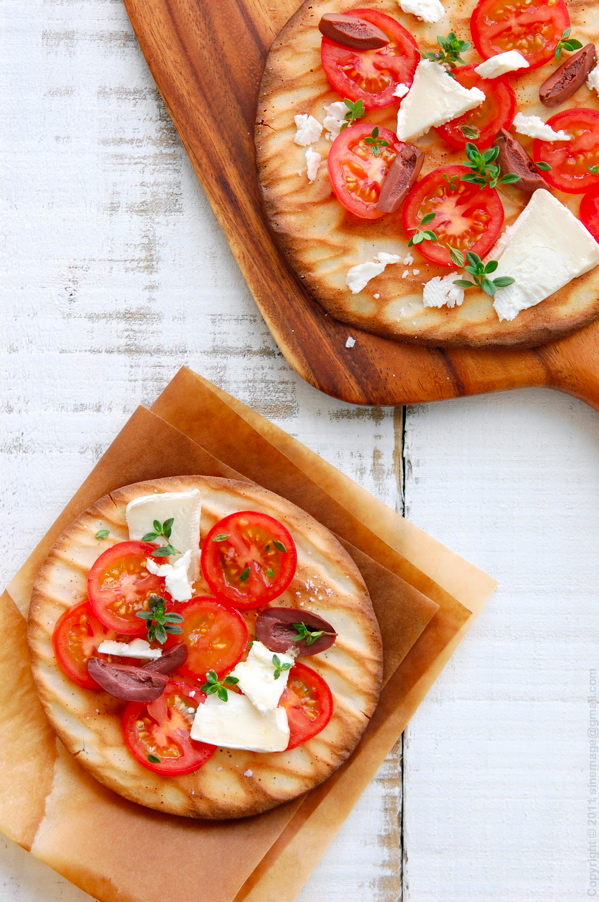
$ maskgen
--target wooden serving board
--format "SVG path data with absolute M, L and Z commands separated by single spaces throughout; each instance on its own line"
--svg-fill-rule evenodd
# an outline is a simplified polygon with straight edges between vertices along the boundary
M 330 395 L 355 404 L 401 405 L 529 386 L 544 386 L 575 395 L 599 410 L 599 322 L 557 342 L 530 350 L 503 351 L 493 350 L 433 349 L 386 340 L 332 320 L 304 289 L 281 256 L 263 216 L 255 167 L 253 132 L 258 90 L 266 55 L 275 35 L 300 5 L 300 0 L 123 0 L 147 62 L 197 174 L 258 305 L 278 345 L 292 367 L 310 384 Z M 357 339 L 354 348 L 344 348 L 348 334 Z

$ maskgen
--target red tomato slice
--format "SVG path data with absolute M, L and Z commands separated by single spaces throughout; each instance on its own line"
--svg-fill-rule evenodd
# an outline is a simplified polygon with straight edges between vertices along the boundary
M 184 641 L 189 651 L 189 656 L 178 672 L 193 679 L 204 681 L 206 674 L 209 670 L 214 670 L 219 678 L 229 672 L 241 659 L 247 648 L 248 630 L 244 620 L 237 610 L 218 603 L 214 598 L 207 596 L 200 596 L 175 606 L 175 611 L 183 616 L 184 620 L 180 625 L 184 633 L 169 636 L 166 644 L 167 648 Z
M 483 79 L 474 70 L 474 65 L 453 68 L 452 73 L 457 81 L 466 88 L 477 87 L 485 93 L 486 99 L 480 106 L 458 118 L 436 128 L 437 133 L 452 147 L 462 148 L 470 141 L 476 144 L 479 149 L 485 149 L 493 144 L 498 131 L 503 128 L 509 130 L 512 124 L 517 108 L 515 93 L 507 78 Z M 475 130 L 479 135 L 467 137 L 461 129 L 465 126 Z
M 599 242 L 599 186 L 590 193 L 585 195 L 582 199 L 580 209 L 580 219 L 595 239 Z
M 87 662 L 90 657 L 95 656 L 108 660 L 112 660 L 111 656 L 97 653 L 97 648 L 105 640 L 122 640 L 124 637 L 105 627 L 97 618 L 88 602 L 84 601 L 66 610 L 57 621 L 53 634 L 53 645 L 59 667 L 72 681 L 85 688 L 100 689 L 99 685 L 90 677 L 87 668 Z
M 485 0 L 481 0 L 473 11 L 470 24 L 473 40 L 477 50 L 483 58 L 488 58 L 496 54 L 515 49 L 524 55 L 529 63 L 531 69 L 538 68 L 553 58 L 557 43 L 564 31 L 570 24 L 569 13 L 563 0 Z
M 290 729 L 290 740 L 287 749 L 292 749 L 316 735 L 328 724 L 333 712 L 333 698 L 327 683 L 316 671 L 301 663 L 296 663 L 290 671 L 287 685 L 279 704 L 286 708 Z
M 454 165 L 432 171 L 415 185 L 404 204 L 402 212 L 403 225 L 410 236 L 417 231 L 424 216 L 434 211 L 435 217 L 425 228 L 434 231 L 438 237 L 438 242 L 425 241 L 415 246 L 430 262 L 452 266 L 448 245 L 464 252 L 471 251 L 482 257 L 486 255 L 497 239 L 504 219 L 503 206 L 495 189 L 484 188 L 459 180 L 462 174 L 471 171 L 466 166 Z
M 344 13 L 370 22 L 383 31 L 390 40 L 389 44 L 379 49 L 362 51 L 346 47 L 323 37 L 321 48 L 321 60 L 327 78 L 333 89 L 343 97 L 353 101 L 362 100 L 367 109 L 384 107 L 399 102 L 393 93 L 399 83 L 411 85 L 420 58 L 414 38 L 394 19 L 373 9 L 353 9 Z
M 125 741 L 131 753 L 142 765 L 159 774 L 170 776 L 186 774 L 199 769 L 214 754 L 215 746 L 190 740 L 190 731 L 194 715 L 188 709 L 193 708 L 194 712 L 206 696 L 198 689 L 180 680 L 169 680 L 163 695 L 150 704 L 131 702 L 126 706 L 122 719 L 122 729 Z
M 263 605 L 282 594 L 293 578 L 297 563 L 297 554 L 294 542 L 289 532 L 280 522 L 266 514 L 250 511 L 243 511 L 229 515 L 218 522 L 212 529 L 205 540 L 201 554 L 201 565 L 204 576 L 213 593 L 228 600 L 235 608 L 248 609 Z
M 544 179 L 554 188 L 572 194 L 584 193 L 599 185 L 599 175 L 589 171 L 589 166 L 599 164 L 599 111 L 587 108 L 571 108 L 556 114 L 546 121 L 556 131 L 561 129 L 572 136 L 572 140 L 556 142 L 535 140 L 533 146 L 533 157 L 535 161 L 545 160 L 552 168 L 542 173 Z
M 378 139 L 388 141 L 388 146 L 378 146 L 378 157 L 373 154 L 373 146 L 365 142 L 365 138 L 372 135 L 373 124 L 357 124 L 342 131 L 333 142 L 328 157 L 328 169 L 333 190 L 337 198 L 349 212 L 363 219 L 377 219 L 387 214 L 376 208 L 383 181 L 397 154 L 404 145 L 397 139 L 396 135 L 386 128 L 379 127 Z
M 146 634 L 146 622 L 136 616 L 136 612 L 149 609 L 148 600 L 151 594 L 157 594 L 165 599 L 168 608 L 172 607 L 172 599 L 165 590 L 165 579 L 149 573 L 146 567 L 146 559 L 157 546 L 152 544 L 134 541 L 117 544 L 106 550 L 97 560 L 91 569 L 88 578 L 88 595 L 90 603 L 98 619 L 108 628 L 127 635 L 137 636 Z

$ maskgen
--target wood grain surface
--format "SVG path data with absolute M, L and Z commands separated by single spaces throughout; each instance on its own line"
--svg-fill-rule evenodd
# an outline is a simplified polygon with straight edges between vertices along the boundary
M 292 0 L 256 0 L 124 0 L 141 47 L 183 143 L 264 318 L 286 359 L 303 378 L 327 394 L 358 404 L 399 405 L 527 386 L 545 386 L 570 393 L 599 408 L 599 324 L 595 323 L 564 340 L 536 349 L 521 351 L 485 351 L 430 349 L 389 341 L 346 326 L 331 319 L 306 292 L 282 259 L 264 220 L 255 173 L 253 134 L 258 88 L 266 54 L 279 29 L 301 3 Z M 357 340 L 354 348 L 344 348 L 349 334 Z

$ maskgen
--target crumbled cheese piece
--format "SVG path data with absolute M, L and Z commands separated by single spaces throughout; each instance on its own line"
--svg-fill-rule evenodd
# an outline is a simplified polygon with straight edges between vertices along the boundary
M 599 93 L 599 64 L 597 64 L 589 74 L 587 80 L 586 84 L 590 90 L 594 90 Z
M 165 584 L 167 590 L 175 601 L 187 601 L 193 597 L 193 588 L 190 582 L 188 573 L 191 557 L 191 551 L 187 550 L 183 556 L 177 559 L 172 563 L 160 564 L 150 556 L 146 560 L 146 565 L 149 572 L 155 575 L 165 578 Z
M 403 259 L 403 263 L 405 266 L 409 266 L 413 264 L 414 260 L 413 255 L 409 254 Z
M 155 493 L 134 499 L 126 506 L 126 518 L 130 539 L 140 541 L 146 533 L 154 532 L 153 524 L 156 520 L 162 523 L 169 519 L 174 518 L 170 539 L 160 536 L 155 541 L 163 546 L 169 542 L 182 554 L 189 550 L 190 554 L 189 574 L 191 582 L 199 577 L 201 498 L 201 492 L 197 489 L 186 492 Z
M 412 274 L 415 276 L 419 275 L 420 274 L 420 270 L 415 268 L 415 269 L 412 270 Z
M 461 306 L 464 300 L 464 290 L 458 286 L 453 284 L 457 274 L 453 272 L 443 277 L 435 277 L 429 281 L 424 285 L 423 298 L 424 307 L 435 307 L 439 308 L 443 306 L 450 308 L 457 306 Z
M 97 647 L 97 651 L 104 654 L 133 658 L 141 658 L 149 660 L 157 659 L 162 656 L 162 649 L 152 649 L 147 641 L 138 638 L 128 643 L 111 640 L 105 640 Z
M 263 715 L 275 709 L 286 687 L 290 668 L 295 662 L 295 655 L 280 653 L 276 655 L 280 662 L 279 666 L 274 660 L 275 656 L 261 641 L 254 640 L 246 660 L 237 664 L 230 674 L 238 679 L 238 687 L 250 700 Z M 285 669 L 281 670 L 275 679 L 275 673 L 280 665 L 290 665 Z
M 397 120 L 397 136 L 402 141 L 411 141 L 425 134 L 430 128 L 439 126 L 462 115 L 480 105 L 485 99 L 485 94 L 476 87 L 469 89 L 462 86 L 456 79 L 451 77 L 443 66 L 432 60 L 422 59 L 417 66 L 412 86 L 399 108 Z
M 493 56 L 487 59 L 482 63 L 475 67 L 474 71 L 483 78 L 490 79 L 498 77 L 510 72 L 529 67 L 529 63 L 525 57 L 517 50 L 511 50 Z
M 309 182 L 313 183 L 316 179 L 322 158 L 321 154 L 315 151 L 313 151 L 311 147 L 308 147 L 305 153 L 307 166 L 307 177 Z
M 572 137 L 562 130 L 556 132 L 539 117 L 532 115 L 525 115 L 518 112 L 514 119 L 513 126 L 518 133 L 534 138 L 549 141 L 568 141 Z
M 324 128 L 326 133 L 325 137 L 331 141 L 340 133 L 342 125 L 348 121 L 344 118 L 348 112 L 348 108 L 344 101 L 336 101 L 324 107 L 325 116 L 323 122 Z
M 445 14 L 445 10 L 440 0 L 398 0 L 398 3 L 403 12 L 413 14 L 422 21 L 429 23 L 435 23 L 442 19 Z
M 374 293 L 373 297 L 375 298 L 373 299 L 379 299 L 380 297 L 380 293 Z
M 215 694 L 210 695 L 198 706 L 190 733 L 191 739 L 225 748 L 241 749 L 259 752 L 273 752 L 284 751 L 289 743 L 290 732 L 286 709 L 281 706 L 263 716 L 246 696 L 229 690 L 226 703 Z
M 394 96 L 401 98 L 407 95 L 410 89 L 409 86 L 403 83 L 399 83 L 393 93 L 393 97 Z
M 347 348 L 352 348 L 356 345 L 356 341 L 353 337 L 349 336 L 346 341 L 345 346 Z
M 388 264 L 400 262 L 401 258 L 397 255 L 380 252 L 374 256 L 373 260 L 351 267 L 346 276 L 346 283 L 352 293 L 356 294 L 363 290 L 370 280 L 384 271 Z
M 294 116 L 294 120 L 296 125 L 296 134 L 294 138 L 294 143 L 301 146 L 307 146 L 317 142 L 322 133 L 323 127 L 313 116 L 305 114 L 299 114 Z
M 402 279 L 404 279 L 408 277 L 409 275 L 410 274 L 408 269 L 406 269 L 402 274 Z
M 247 769 L 244 773 L 243 775 L 248 778 L 253 776 L 253 772 L 251 769 Z
M 599 264 L 599 244 L 570 210 L 545 189 L 539 189 L 533 195 L 523 212 L 494 248 L 493 254 L 499 262 L 493 278 L 510 277 L 516 280 L 512 285 L 498 289 L 494 301 L 494 307 L 500 320 L 513 320 L 519 312 L 539 303 L 566 285 L 573 279 L 589 271 Z

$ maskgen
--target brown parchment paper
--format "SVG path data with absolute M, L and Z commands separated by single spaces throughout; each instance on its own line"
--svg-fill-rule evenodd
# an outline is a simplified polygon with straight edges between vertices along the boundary
M 493 591 L 494 581 L 422 533 L 268 421 L 187 369 L 180 371 L 150 411 L 138 409 L 0 598 L 0 622 L 9 640 L 0 651 L 0 830 L 102 902 L 231 902 L 293 899 L 473 619 Z M 336 532 L 364 574 L 382 628 L 385 660 L 385 683 L 379 707 L 357 751 L 334 777 L 301 799 L 255 818 L 219 823 L 173 818 L 132 804 L 111 793 L 83 771 L 54 737 L 35 694 L 26 651 L 25 622 L 32 582 L 53 541 L 75 516 L 105 493 L 130 482 L 162 476 L 196 473 L 253 480 L 299 504 Z M 131 852 L 143 848 L 143 857 Z

